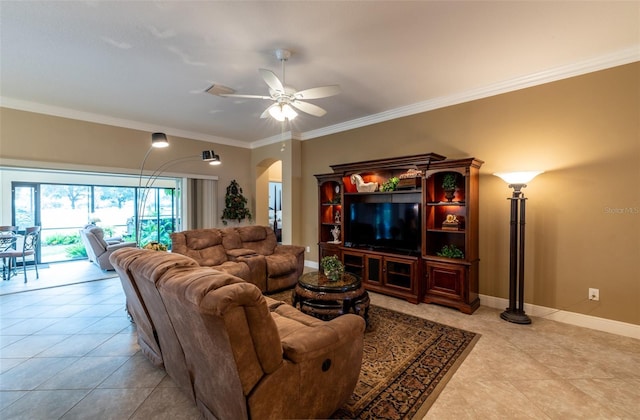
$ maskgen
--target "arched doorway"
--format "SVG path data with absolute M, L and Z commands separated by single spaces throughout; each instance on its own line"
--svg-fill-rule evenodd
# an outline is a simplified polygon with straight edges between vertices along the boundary
M 282 241 L 282 212 L 283 206 L 282 181 L 282 160 L 266 159 L 257 165 L 256 188 L 256 223 L 271 226 L 274 230 L 278 239 L 278 243 Z

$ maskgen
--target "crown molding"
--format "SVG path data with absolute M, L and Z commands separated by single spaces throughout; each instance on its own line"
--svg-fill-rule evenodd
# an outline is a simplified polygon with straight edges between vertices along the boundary
M 589 73 L 640 61 L 640 48 L 635 46 L 609 54 L 586 60 L 569 65 L 559 67 L 519 77 L 472 90 L 429 100 L 338 124 L 302 133 L 301 140 L 307 140 L 379 123 L 424 112 L 498 95 Z
M 0 106 L 25 111 L 132 129 L 150 132 L 162 131 L 170 135 L 237 147 L 253 149 L 290 139 L 307 140 L 367 126 L 421 113 L 531 87 L 635 62 L 640 61 L 640 47 L 634 46 L 619 51 L 572 64 L 518 77 L 484 87 L 433 99 L 310 131 L 300 133 L 290 131 L 255 141 L 248 144 L 237 140 L 167 127 L 81 111 L 26 101 L 13 98 L 0 96 Z
M 159 126 L 156 124 L 151 124 L 81 111 L 60 107 L 37 103 L 13 98 L 0 96 L 0 106 L 7 108 L 53 116 L 72 119 L 106 125 L 148 132 L 156 132 L 160 131 L 172 136 L 204 141 L 225 145 L 244 148 L 248 147 L 246 143 L 236 140 L 168 127 Z

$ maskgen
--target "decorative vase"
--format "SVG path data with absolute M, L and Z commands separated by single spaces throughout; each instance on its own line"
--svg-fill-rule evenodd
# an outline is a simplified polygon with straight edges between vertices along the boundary
M 338 270 L 330 270 L 332 271 L 325 272 L 325 274 L 328 280 L 331 281 L 337 281 L 341 279 L 342 275 L 342 273 Z
M 445 198 L 446 198 L 448 202 L 452 202 L 455 195 L 455 190 L 445 190 Z

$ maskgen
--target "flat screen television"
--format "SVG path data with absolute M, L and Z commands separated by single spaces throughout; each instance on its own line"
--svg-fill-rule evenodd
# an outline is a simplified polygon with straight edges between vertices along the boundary
M 420 203 L 365 203 L 359 202 L 349 204 L 349 213 L 345 221 L 345 245 L 358 248 L 378 249 L 385 251 L 404 253 L 420 252 L 421 242 L 421 226 Z

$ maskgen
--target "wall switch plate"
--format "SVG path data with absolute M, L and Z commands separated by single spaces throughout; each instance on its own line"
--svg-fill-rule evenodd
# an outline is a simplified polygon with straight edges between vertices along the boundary
M 310 251 L 310 246 L 307 246 L 306 248 L 306 252 L 309 253 Z
M 599 301 L 599 289 L 591 288 L 589 288 L 589 300 L 595 301 Z

